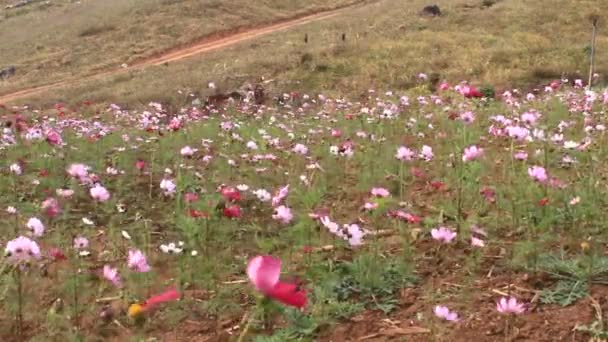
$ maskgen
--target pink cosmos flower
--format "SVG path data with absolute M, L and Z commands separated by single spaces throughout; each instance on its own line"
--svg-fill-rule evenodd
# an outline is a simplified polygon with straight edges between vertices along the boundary
M 526 309 L 524 304 L 518 302 L 516 298 L 512 297 L 502 297 L 497 303 L 497 311 L 501 313 L 508 314 L 519 314 L 524 313 Z
M 198 150 L 193 148 L 189 146 L 185 146 L 180 150 L 180 154 L 185 157 L 190 157 L 194 155 Z
M 9 170 L 16 175 L 18 175 L 18 176 L 22 174 L 22 168 L 19 164 L 15 163 L 10 165 Z
M 407 221 L 409 223 L 420 223 L 422 219 L 421 217 L 414 215 L 410 213 L 407 213 L 401 210 L 396 210 L 398 211 L 389 211 L 388 214 L 391 217 L 396 218 Z
M 57 195 L 64 198 L 68 198 L 72 196 L 74 193 L 74 191 L 70 189 L 57 189 L 56 192 Z
M 528 174 L 531 178 L 540 183 L 544 183 L 548 180 L 548 176 L 546 170 L 542 167 L 538 166 L 534 166 L 530 168 L 528 168 Z
M 434 311 L 435 315 L 439 318 L 449 321 L 453 322 L 458 321 L 458 314 L 455 312 L 451 311 L 445 306 L 435 306 Z
M 99 202 L 103 202 L 107 201 L 110 197 L 110 194 L 108 190 L 104 187 L 99 184 L 96 184 L 95 186 L 90 189 L 90 194 L 93 199 L 99 201 Z
M 163 190 L 165 196 L 172 196 L 175 194 L 176 190 L 176 184 L 170 179 L 165 179 L 161 180 L 160 185 L 161 190 Z
M 41 221 L 41 220 L 35 217 L 31 217 L 28 221 L 26 225 L 27 228 L 31 231 L 33 236 L 40 237 L 44 234 L 45 228 L 45 227 Z
M 150 272 L 150 267 L 147 262 L 145 255 L 139 250 L 135 249 L 130 249 L 128 253 L 128 267 L 133 270 L 140 273 Z
M 73 247 L 78 250 L 80 249 L 84 249 L 88 248 L 89 244 L 89 242 L 87 238 L 83 237 L 75 237 L 73 243 Z
M 82 180 L 86 179 L 89 167 L 83 164 L 71 164 L 67 170 L 67 172 L 71 177 L 76 178 L 82 181 Z
M 390 196 L 390 192 L 387 189 L 383 188 L 372 188 L 371 190 L 371 194 L 374 196 L 378 197 L 382 197 L 382 198 Z
M 481 239 L 475 237 L 471 237 L 471 245 L 474 247 L 485 247 L 485 241 Z
M 439 85 L 439 89 L 443 91 L 448 90 L 450 87 L 449 83 L 445 82 L 444 82 Z
M 539 116 L 538 113 L 534 112 L 525 112 L 525 113 L 521 115 L 521 120 L 525 123 L 531 125 L 537 124 L 536 123 L 537 121 Z
M 475 118 L 475 114 L 473 112 L 469 111 L 468 111 L 460 114 L 460 120 L 467 124 L 470 123 L 474 122 Z
M 395 156 L 398 160 L 405 161 L 411 161 L 413 160 L 415 156 L 415 152 L 408 148 L 404 146 L 402 146 L 397 149 L 397 152 Z
M 272 199 L 272 206 L 275 207 L 279 205 L 287 196 L 289 192 L 289 184 L 279 189 L 275 194 Z
M 346 232 L 347 242 L 348 240 L 349 245 L 354 247 L 363 244 L 362 238 L 365 236 L 367 232 L 358 225 L 356 224 L 345 224 L 344 229 Z
M 275 209 L 275 213 L 276 214 L 272 215 L 272 218 L 281 222 L 284 224 L 288 224 L 293 219 L 293 215 L 290 208 L 287 207 L 283 205 L 280 206 L 276 208 Z
M 432 148 L 430 146 L 424 145 L 421 150 L 420 157 L 426 161 L 428 161 L 427 162 L 432 160 L 434 156 Z
M 38 259 L 41 257 L 40 248 L 36 242 L 26 237 L 21 236 L 17 238 L 8 242 L 5 248 L 5 254 L 9 262 L 15 264 L 25 262 L 29 262 L 34 259 Z
M 41 208 L 47 216 L 52 218 L 57 216 L 61 211 L 58 201 L 56 199 L 51 197 L 52 198 L 48 198 L 41 203 Z
M 506 129 L 507 134 L 511 137 L 517 140 L 522 141 L 528 138 L 530 134 L 530 131 L 526 128 L 525 128 L 518 126 L 507 126 Z
M 378 203 L 372 202 L 366 202 L 363 207 L 363 209 L 367 210 L 371 210 L 376 209 L 379 205 Z
M 464 153 L 462 157 L 463 162 L 466 162 L 475 160 L 479 158 L 483 155 L 484 151 L 482 148 L 478 148 L 477 146 L 473 145 L 472 146 L 465 148 Z
M 107 280 L 111 282 L 114 286 L 118 287 L 122 287 L 122 282 L 119 274 L 117 269 L 112 267 L 108 265 L 104 265 L 103 270 L 103 277 Z
M 296 144 L 293 148 L 293 152 L 303 155 L 305 155 L 308 153 L 308 149 L 305 145 L 301 144 Z
M 457 235 L 457 233 L 447 228 L 443 227 L 439 227 L 438 229 L 432 229 L 431 232 L 432 237 L 436 240 L 447 244 L 451 242 Z
M 300 288 L 299 284 L 284 282 L 280 281 L 281 261 L 275 257 L 269 256 L 256 256 L 249 261 L 247 268 L 247 274 L 251 282 L 257 290 L 263 294 L 284 304 L 298 308 L 304 308 L 307 304 L 307 296 L 306 291 Z
M 528 154 L 524 151 L 519 151 L 514 154 L 514 157 L 516 160 L 523 161 L 527 160 L 528 156 Z

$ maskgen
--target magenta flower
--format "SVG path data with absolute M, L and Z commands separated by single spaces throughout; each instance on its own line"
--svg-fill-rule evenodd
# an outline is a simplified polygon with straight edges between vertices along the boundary
M 548 180 L 548 176 L 546 170 L 542 167 L 538 166 L 534 166 L 530 168 L 528 168 L 528 174 L 531 178 L 540 183 L 544 183 Z
M 46 132 L 46 140 L 49 144 L 55 146 L 64 144 L 61 135 L 56 131 L 52 129 L 51 129 Z
M 104 187 L 99 184 L 96 184 L 95 186 L 90 189 L 90 194 L 93 199 L 99 201 L 99 202 L 103 202 L 107 201 L 110 197 L 110 194 L 108 190 Z
M 89 242 L 87 238 L 83 237 L 75 237 L 73 241 L 73 247 L 78 250 L 81 249 L 85 249 L 89 246 Z
M 293 219 L 293 215 L 290 208 L 287 207 L 283 205 L 280 206 L 276 208 L 275 209 L 275 213 L 276 214 L 272 215 L 272 218 L 281 222 L 284 224 L 288 224 Z
M 446 244 L 451 242 L 457 235 L 457 233 L 451 230 L 444 227 L 440 227 L 437 229 L 432 229 L 431 234 L 433 238 L 434 239 L 441 242 L 446 243 Z
M 402 146 L 397 149 L 397 152 L 395 156 L 398 160 L 405 161 L 411 161 L 413 160 L 415 156 L 415 152 L 408 148 L 404 146 Z
M 128 267 L 133 270 L 137 272 L 144 273 L 150 271 L 150 267 L 147 262 L 145 255 L 139 250 L 135 249 L 131 249 L 128 253 Z
M 28 262 L 34 259 L 38 259 L 41 257 L 40 248 L 36 242 L 26 237 L 21 236 L 17 238 L 8 242 L 5 249 L 5 254 L 9 262 L 14 264 L 24 262 Z
M 117 269 L 112 267 L 108 265 L 104 265 L 103 270 L 103 276 L 106 280 L 110 281 L 113 285 L 117 287 L 121 287 L 122 286 L 122 282 L 119 274 Z
M 300 288 L 300 284 L 285 282 L 280 280 L 281 264 L 280 260 L 271 256 L 256 256 L 249 261 L 247 268 L 247 274 L 251 282 L 257 290 L 266 296 L 278 301 L 286 305 L 298 308 L 304 308 L 307 304 L 307 294 L 305 290 Z
M 457 312 L 451 311 L 445 306 L 435 306 L 434 311 L 435 315 L 439 318 L 452 322 L 455 322 L 459 320 Z
M 35 217 L 31 217 L 26 224 L 26 227 L 31 231 L 33 236 L 40 237 L 44 234 L 45 228 L 44 224 L 41 221 L 41 220 Z
M 373 196 L 380 197 L 387 197 L 391 194 L 390 193 L 387 189 L 383 188 L 373 188 L 371 189 L 371 193 Z
M 271 201 L 273 207 L 275 207 L 279 205 L 287 196 L 289 192 L 289 184 L 288 184 L 277 191 Z
M 497 303 L 497 311 L 501 313 L 508 314 L 519 314 L 524 313 L 526 309 L 524 304 L 518 302 L 516 298 L 512 297 L 502 297 Z
M 462 158 L 463 162 L 466 162 L 475 160 L 479 158 L 483 155 L 484 151 L 482 148 L 478 148 L 477 146 L 473 145 L 472 146 L 465 148 L 464 153 Z

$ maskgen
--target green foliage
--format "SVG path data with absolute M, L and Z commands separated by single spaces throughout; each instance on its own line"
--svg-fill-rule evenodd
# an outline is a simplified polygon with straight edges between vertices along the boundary
M 397 305 L 395 297 L 396 291 L 405 286 L 410 285 L 415 282 L 415 277 L 409 273 L 407 269 L 399 265 L 393 261 L 389 261 L 374 255 L 367 254 L 358 256 L 353 262 L 342 264 L 340 268 L 341 274 L 341 280 L 336 286 L 335 290 L 339 299 L 345 300 L 354 296 L 359 300 L 367 303 L 368 305 L 387 313 L 395 309 Z
M 573 329 L 576 331 L 583 332 L 588 334 L 592 336 L 592 338 L 597 339 L 601 341 L 608 339 L 608 331 L 604 327 L 603 322 L 597 320 L 592 323 L 588 325 L 578 325 Z
M 580 281 L 573 281 L 563 280 L 558 282 L 552 290 L 547 289 L 543 290 L 540 299 L 543 304 L 557 304 L 561 306 L 568 306 L 574 303 L 579 299 L 586 297 L 589 294 L 586 282 Z
M 606 281 L 608 273 L 608 257 L 602 256 L 589 255 L 577 256 L 568 258 L 564 255 L 559 256 L 554 254 L 546 254 L 540 256 L 538 262 L 538 268 L 558 279 L 567 279 L 585 281 Z

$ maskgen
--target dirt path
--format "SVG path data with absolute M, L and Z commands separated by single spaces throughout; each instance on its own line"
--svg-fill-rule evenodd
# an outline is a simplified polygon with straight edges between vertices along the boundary
M 39 86 L 24 89 L 5 94 L 0 95 L 0 104 L 35 95 L 51 90 L 120 74 L 148 67 L 176 61 L 200 54 L 220 49 L 265 35 L 289 29 L 309 23 L 326 19 L 337 16 L 347 9 L 369 3 L 370 1 L 362 0 L 346 6 L 330 10 L 323 10 L 312 13 L 302 15 L 259 27 L 240 31 L 237 29 L 229 33 L 222 33 L 209 36 L 202 39 L 188 46 L 176 48 L 167 51 L 160 54 L 137 61 L 132 65 L 125 68 L 118 68 Z

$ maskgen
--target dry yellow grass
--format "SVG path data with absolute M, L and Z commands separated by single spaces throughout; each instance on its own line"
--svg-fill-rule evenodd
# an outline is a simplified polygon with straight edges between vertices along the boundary
M 352 2 L 352 0 L 325 1 L 269 0 L 262 1 L 234 0 L 84 0 L 77 1 L 54 0 L 49 4 L 37 3 L 16 9 L 4 10 L 5 3 L 15 3 L 17 0 L 2 0 L 0 14 L 0 67 L 11 65 L 17 66 L 17 75 L 9 82 L 0 83 L 0 93 L 33 85 L 42 84 L 116 67 L 179 45 L 186 44 L 206 35 L 243 26 L 253 26 L 286 18 L 316 10 L 336 7 Z
M 418 13 L 428 0 L 381 0 L 373 4 L 346 10 L 343 15 L 288 31 L 269 35 L 222 50 L 194 57 L 166 67 L 152 67 L 144 70 L 83 84 L 78 87 L 58 90 L 29 99 L 29 103 L 51 102 L 55 100 L 74 102 L 85 100 L 139 103 L 155 99 L 174 102 L 190 101 L 186 93 L 193 92 L 205 95 L 207 81 L 214 81 L 227 89 L 261 77 L 276 80 L 268 85 L 275 92 L 297 89 L 330 92 L 360 92 L 369 88 L 400 89 L 411 85 L 413 76 L 419 72 L 436 73 L 439 78 L 451 81 L 470 79 L 480 83 L 491 83 L 498 87 L 510 85 L 522 86 L 535 85 L 565 74 L 586 75 L 591 25 L 587 17 L 589 13 L 608 13 L 608 2 L 601 0 L 500 0 L 490 7 L 482 7 L 482 0 L 452 0 L 437 1 L 445 15 L 440 18 L 422 18 Z M 608 18 L 603 18 L 598 38 L 597 71 L 608 76 L 608 28 L 604 24 Z M 310 37 L 309 43 L 304 45 L 303 38 L 306 32 Z M 347 34 L 346 43 L 340 40 L 342 32 Z

